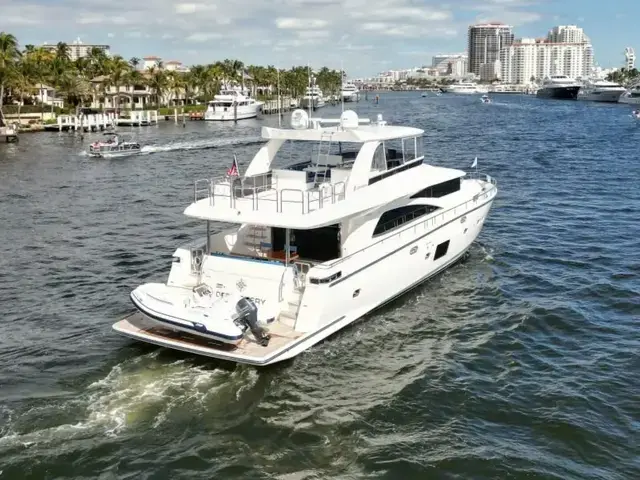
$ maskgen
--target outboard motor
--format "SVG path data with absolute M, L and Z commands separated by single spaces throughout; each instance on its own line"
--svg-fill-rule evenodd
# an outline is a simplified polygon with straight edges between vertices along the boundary
M 258 325 L 258 309 L 254 302 L 250 298 L 242 297 L 236 304 L 236 311 L 238 315 L 238 319 L 250 329 L 255 338 L 261 346 L 265 347 L 269 344 L 270 337 L 263 328 Z

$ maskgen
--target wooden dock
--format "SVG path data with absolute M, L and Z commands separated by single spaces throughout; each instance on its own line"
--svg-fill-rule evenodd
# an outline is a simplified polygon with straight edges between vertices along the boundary
M 272 114 L 276 114 L 290 111 L 296 108 L 299 104 L 299 100 L 288 97 L 280 97 L 279 99 L 267 100 L 262 107 L 262 113 L 267 115 Z
M 45 124 L 43 128 L 47 131 L 82 131 L 86 132 L 93 131 L 101 131 L 115 126 L 115 115 L 111 113 L 104 113 L 102 114 L 61 115 L 57 116 L 56 123 L 52 124 Z
M 158 122 L 158 110 L 133 110 L 128 114 L 115 119 L 115 124 L 118 126 L 145 126 L 156 125 Z

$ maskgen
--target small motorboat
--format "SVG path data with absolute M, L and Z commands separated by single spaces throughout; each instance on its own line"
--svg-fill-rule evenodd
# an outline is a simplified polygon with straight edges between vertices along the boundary
M 244 338 L 246 330 L 250 330 L 257 342 L 261 344 L 267 344 L 269 339 L 266 329 L 260 326 L 270 324 L 275 320 L 276 312 L 264 307 L 258 309 L 251 298 L 229 293 L 216 291 L 204 284 L 188 289 L 156 283 L 149 283 L 137 287 L 130 295 L 132 301 L 142 314 L 157 324 L 222 343 L 236 345 Z
M 427 97 L 426 91 L 425 93 L 424 91 L 421 95 L 421 97 Z
M 488 95 L 484 94 L 486 95 L 482 95 L 481 100 L 482 103 L 491 103 L 491 100 Z
M 106 132 L 105 135 L 109 137 L 106 141 L 96 142 L 92 143 L 89 147 L 88 155 L 94 157 L 99 157 L 108 158 L 130 156 L 141 152 L 141 148 L 140 143 L 121 138 L 118 134 L 111 132 Z
M 640 120 L 640 110 L 636 110 L 632 111 L 631 117 L 636 120 Z

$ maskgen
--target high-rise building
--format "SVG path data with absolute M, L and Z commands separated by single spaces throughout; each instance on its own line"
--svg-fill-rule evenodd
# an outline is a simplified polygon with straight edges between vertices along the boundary
M 110 55 L 110 46 L 103 44 L 85 44 L 78 38 L 68 45 L 67 43 L 69 59 L 73 61 L 88 56 L 94 48 L 95 49 L 102 50 L 105 54 Z M 57 50 L 57 44 L 48 44 L 46 41 L 41 47 L 47 50 Z
M 470 26 L 468 32 L 468 72 L 480 76 L 482 70 L 487 70 L 487 68 L 481 69 L 482 64 L 489 64 L 496 65 L 495 62 L 500 60 L 500 51 L 513 43 L 514 39 L 514 35 L 512 31 L 512 26 L 505 25 L 500 23 L 490 23 Z
M 440 75 L 463 76 L 467 73 L 467 66 L 468 58 L 466 54 L 439 54 L 432 57 L 432 68 L 436 69 Z
M 548 32 L 547 41 L 551 43 L 590 43 L 589 38 L 584 33 L 583 29 L 574 25 L 569 25 L 565 26 L 555 26 Z
M 507 48 L 503 49 L 501 53 L 501 75 L 503 82 L 515 84 L 526 84 L 533 80 L 540 81 L 549 76 L 556 74 L 563 74 L 572 78 L 586 78 L 591 75 L 593 68 L 593 53 L 592 46 L 587 42 L 571 43 L 561 43 L 540 39 L 523 38 L 517 41 Z
M 624 52 L 625 56 L 625 67 L 628 71 L 635 68 L 635 61 L 636 59 L 634 49 L 631 47 L 626 47 Z

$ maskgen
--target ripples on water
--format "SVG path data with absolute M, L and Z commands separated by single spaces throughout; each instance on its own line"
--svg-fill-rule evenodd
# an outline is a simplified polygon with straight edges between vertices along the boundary
M 474 98 L 384 93 L 378 106 L 362 101 L 356 109 L 370 117 L 381 111 L 391 123 L 408 123 L 424 128 L 429 162 L 467 169 L 476 155 L 481 169 L 498 178 L 500 193 L 480 238 L 465 261 L 392 304 L 290 362 L 263 370 L 216 362 L 132 342 L 111 332 L 111 323 L 131 310 L 127 294 L 141 282 L 165 280 L 174 248 L 204 228 L 181 214 L 192 197 L 192 180 L 224 172 L 236 152 L 242 167 L 256 148 L 262 122 L 253 120 L 234 125 L 188 123 L 186 129 L 169 123 L 134 131 L 148 154 L 128 159 L 94 160 L 80 154 L 93 137 L 62 134 L 23 135 L 18 145 L 0 145 L 0 479 L 219 478 L 337 479 L 354 478 L 483 478 L 640 479 L 639 337 L 637 331 L 640 316 L 639 127 L 630 120 L 624 107 L 501 96 L 488 106 Z

